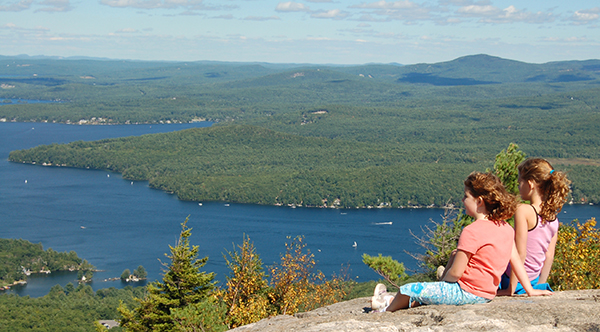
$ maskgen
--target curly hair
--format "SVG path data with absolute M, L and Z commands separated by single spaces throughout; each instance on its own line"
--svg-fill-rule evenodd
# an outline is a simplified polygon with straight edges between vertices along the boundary
M 508 193 L 504 186 L 498 177 L 490 172 L 486 173 L 478 172 L 472 172 L 464 182 L 465 188 L 475 198 L 480 197 L 482 198 L 488 213 L 487 218 L 491 220 L 498 221 L 505 220 L 511 217 L 516 212 L 517 204 L 516 196 Z
M 570 181 L 564 172 L 555 170 L 547 160 L 539 158 L 532 158 L 524 161 L 518 166 L 519 178 L 527 181 L 531 180 L 538 185 L 542 199 L 541 210 L 539 214 L 543 221 L 551 221 L 555 220 L 557 215 L 561 210 L 565 202 L 570 191 Z

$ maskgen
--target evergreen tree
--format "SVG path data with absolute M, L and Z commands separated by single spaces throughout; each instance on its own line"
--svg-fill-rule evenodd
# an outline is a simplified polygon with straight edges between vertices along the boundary
M 494 172 L 500 179 L 506 188 L 508 192 L 517 195 L 519 194 L 518 185 L 518 165 L 525 159 L 526 155 L 523 151 L 519 150 L 518 144 L 510 143 L 506 150 L 502 150 L 500 153 L 496 155 L 494 167 Z
M 64 288 L 66 294 L 69 294 L 75 291 L 75 289 L 74 285 L 70 282 L 66 284 Z
M 140 279 L 144 279 L 147 277 L 147 273 L 145 269 L 142 265 L 140 265 L 133 271 L 133 275 Z
M 121 273 L 120 279 L 125 280 L 129 278 L 131 274 L 130 270 L 129 269 L 125 269 L 122 274 Z
M 175 323 L 171 314 L 171 310 L 183 308 L 187 306 L 199 303 L 206 299 L 214 287 L 214 273 L 201 272 L 200 269 L 206 264 L 208 256 L 198 260 L 198 246 L 190 247 L 189 240 L 191 229 L 187 227 L 187 218 L 182 224 L 180 236 L 175 246 L 170 246 L 171 255 L 164 254 L 170 260 L 170 264 L 162 263 L 166 267 L 162 281 L 156 281 L 149 284 L 145 298 L 137 300 L 141 305 L 131 311 L 123 305 L 118 308 L 122 316 L 121 324 L 127 331 L 172 331 L 175 327 Z

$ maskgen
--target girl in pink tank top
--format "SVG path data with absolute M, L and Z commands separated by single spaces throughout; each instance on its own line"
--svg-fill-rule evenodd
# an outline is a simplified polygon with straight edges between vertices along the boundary
M 522 199 L 531 203 L 529 204 L 520 204 L 515 214 L 515 242 L 516 246 L 532 285 L 537 289 L 550 289 L 547 282 L 553 261 L 558 229 L 558 222 L 557 215 L 566 201 L 570 183 L 564 172 L 554 170 L 549 162 L 540 158 L 532 158 L 523 162 L 518 166 L 519 176 L 519 191 Z M 507 295 L 523 292 L 509 266 L 505 279 L 501 286 L 504 291 L 499 291 L 497 295 Z

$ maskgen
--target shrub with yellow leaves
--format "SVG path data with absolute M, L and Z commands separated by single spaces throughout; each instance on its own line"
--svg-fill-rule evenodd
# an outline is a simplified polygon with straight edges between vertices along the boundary
M 313 309 L 340 301 L 346 294 L 343 278 L 334 276 L 331 280 L 327 280 L 321 271 L 313 272 L 316 264 L 313 254 L 308 250 L 304 252 L 306 245 L 303 241 L 303 236 L 298 236 L 292 240 L 289 236 L 290 243 L 286 243 L 286 251 L 281 258 L 281 263 L 270 268 L 272 289 L 269 294 L 272 303 L 277 310 L 277 314 L 293 314 L 299 311 L 305 311 Z
M 559 229 L 554 261 L 550 275 L 549 282 L 555 290 L 565 290 L 596 289 L 600 288 L 600 230 L 596 227 L 596 220 L 593 218 L 582 224 L 579 221 L 575 220 L 569 224 L 561 224 Z
M 303 237 L 299 236 L 286 243 L 286 252 L 281 257 L 281 262 L 268 268 L 271 275 L 271 284 L 267 283 L 261 260 L 249 238 L 245 235 L 242 245 L 238 245 L 237 250 L 228 253 L 230 258 L 224 257 L 231 272 L 225 287 L 216 291 L 215 296 L 221 299 L 227 308 L 225 320 L 228 326 L 232 328 L 252 323 L 272 315 L 283 314 L 293 314 L 299 311 L 310 310 L 326 305 L 341 301 L 346 294 L 346 284 L 343 278 L 333 276 L 329 281 L 321 271 L 314 272 L 316 263 L 312 254 L 306 249 Z
M 226 323 L 232 328 L 255 322 L 269 316 L 269 302 L 266 291 L 268 284 L 266 280 L 262 265 L 262 261 L 256 252 L 254 246 L 249 237 L 244 236 L 242 245 L 238 245 L 238 251 L 227 252 L 231 259 L 225 258 L 226 262 L 231 271 L 230 275 L 227 279 L 226 287 L 218 291 L 218 297 L 222 298 L 228 309 L 228 313 L 226 317 Z

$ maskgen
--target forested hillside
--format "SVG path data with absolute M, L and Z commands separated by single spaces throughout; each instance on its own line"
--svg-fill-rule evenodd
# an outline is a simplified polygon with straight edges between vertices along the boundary
M 75 286 L 69 282 L 64 288 L 57 284 L 51 288 L 48 295 L 38 298 L 23 297 L 14 295 L 8 295 L 0 296 L 0 323 L 3 331 L 11 332 L 26 331 L 62 331 L 66 332 L 97 331 L 93 324 L 99 320 L 113 320 L 118 318 L 117 307 L 122 303 L 133 306 L 136 302 L 133 297 L 143 297 L 145 293 L 145 288 L 139 287 L 134 289 L 129 286 L 124 289 L 118 290 L 114 288 L 104 289 L 94 292 L 91 286 L 82 284 Z M 121 328 L 115 328 L 111 331 L 122 331 Z
M 0 287 L 11 284 L 16 281 L 27 279 L 26 273 L 39 273 L 41 270 L 46 272 L 76 270 L 89 271 L 95 268 L 85 260 L 78 257 L 76 253 L 72 251 L 68 253 L 57 252 L 51 249 L 43 250 L 41 243 L 35 244 L 25 240 L 19 239 L 0 239 Z
M 340 207 L 442 205 L 449 200 L 457 203 L 462 189 L 461 181 L 470 171 L 490 168 L 496 154 L 514 141 L 527 155 L 550 158 L 574 180 L 573 189 L 575 202 L 600 202 L 598 167 L 600 160 L 598 125 L 600 121 L 600 60 L 530 64 L 484 55 L 474 55 L 442 63 L 405 66 L 377 64 L 357 66 L 278 65 L 206 62 L 177 63 L 0 58 L 0 98 L 57 100 L 62 102 L 38 104 L 7 101 L 0 108 L 0 119 L 7 121 L 50 121 L 92 124 L 210 120 L 217 122 L 216 128 L 137 138 L 44 147 L 10 153 L 12 161 L 104 169 L 120 172 L 128 179 L 148 179 L 151 186 L 175 193 L 185 200 L 219 200 L 268 204 L 336 205 Z
M 76 142 L 69 144 L 42 146 L 28 150 L 11 152 L 10 161 L 41 164 L 49 166 L 64 166 L 84 168 L 105 169 L 122 173 L 126 179 L 151 181 L 149 186 L 177 194 L 180 199 L 197 201 L 216 200 L 234 202 L 268 204 L 289 204 L 309 206 L 365 207 L 372 206 L 397 207 L 432 205 L 441 206 L 448 202 L 459 204 L 462 191 L 462 181 L 472 170 L 485 170 L 493 165 L 493 156 L 488 156 L 482 151 L 476 156 L 451 144 L 447 150 L 444 144 L 427 149 L 427 144 L 378 143 L 292 135 L 252 126 L 231 125 L 136 137 L 104 140 L 95 142 Z M 597 170 L 597 166 L 579 166 L 572 176 L 575 180 L 576 199 L 596 202 L 598 195 L 589 182 L 576 180 L 590 176 Z
M 6 101 L 0 109 L 0 119 L 22 121 L 49 121 L 77 123 L 83 120 L 87 123 L 186 122 L 196 119 L 206 119 L 219 122 L 263 117 L 329 105 L 402 108 L 419 107 L 427 108 L 501 98 L 530 97 L 559 92 L 598 89 L 600 60 L 558 62 L 545 64 L 531 64 L 482 55 L 464 57 L 445 63 L 403 66 L 393 65 L 337 66 L 313 65 L 273 65 L 250 63 L 195 62 L 184 63 L 160 62 L 40 59 L 0 57 L 0 98 Z M 9 99 L 54 100 L 62 103 L 36 104 L 8 103 Z

